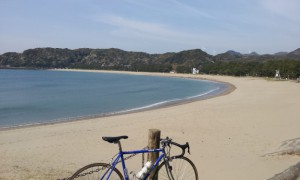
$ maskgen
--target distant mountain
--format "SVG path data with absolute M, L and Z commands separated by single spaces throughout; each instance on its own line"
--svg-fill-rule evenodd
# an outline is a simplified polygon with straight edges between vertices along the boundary
M 273 54 L 275 56 L 284 56 L 288 54 L 288 52 L 278 52 Z
M 252 52 L 248 54 L 242 54 L 238 52 L 231 50 L 221 54 L 214 56 L 214 59 L 218 61 L 260 61 L 279 60 L 285 59 L 288 60 L 299 60 L 300 62 L 300 48 L 296 50 L 289 53 L 285 52 L 279 52 L 272 55 L 268 54 L 260 55 L 258 53 L 254 52 Z
M 243 55 L 241 53 L 231 50 L 230 50 L 225 53 L 232 55 L 238 55 L 236 56 Z
M 97 69 L 129 70 L 132 71 L 152 71 L 167 72 L 178 66 L 184 66 L 184 72 L 189 72 L 192 67 L 200 68 L 202 64 L 213 62 L 213 57 L 200 49 L 189 50 L 176 53 L 152 54 L 141 52 L 131 52 L 113 48 L 109 49 L 94 49 L 84 48 L 72 50 L 68 49 L 52 48 L 37 48 L 35 49 L 30 49 L 26 50 L 22 53 L 5 53 L 0 56 L 0 67 L 5 68 L 13 67 L 36 68 L 74 68 Z
M 245 55 L 254 56 L 259 56 L 259 54 L 255 52 L 251 52 L 251 53 Z
M 300 56 L 300 48 L 297 49 L 287 54 L 290 56 Z
M 173 64 L 185 65 L 185 64 L 189 65 L 198 66 L 205 63 L 209 63 L 213 61 L 213 56 L 210 55 L 203 51 L 199 49 L 192 49 L 194 50 L 190 50 L 182 51 L 178 53 L 174 53 L 170 56 L 164 59 L 163 61 L 168 63 Z M 164 57 L 167 55 L 161 54 L 163 55 L 158 55 Z
M 96 49 L 82 48 L 73 50 L 57 48 L 37 48 L 25 50 L 23 53 L 8 52 L 0 55 L 0 68 L 9 68 L 13 67 L 22 68 L 72 68 L 95 69 L 108 69 L 117 70 L 140 71 L 144 71 L 167 72 L 172 70 L 176 70 L 179 72 L 189 72 L 194 67 L 200 69 L 204 66 L 220 62 L 249 62 L 253 61 L 262 62 L 273 60 L 295 60 L 300 61 L 300 48 L 288 53 L 277 53 L 274 55 L 260 55 L 254 52 L 247 54 L 242 54 L 233 50 L 230 50 L 224 53 L 213 56 L 199 49 L 195 49 L 178 52 L 177 53 L 173 52 L 160 54 L 150 54 L 142 52 L 132 52 L 114 48 L 108 49 Z
M 241 59 L 242 59 L 243 55 L 241 53 L 231 50 L 228 51 L 224 53 L 220 54 L 219 54 L 214 57 L 217 61 L 237 61 Z
M 271 77 L 275 77 L 275 70 L 280 70 L 281 76 L 283 78 L 294 79 L 294 80 L 300 77 L 300 49 L 295 50 L 289 53 L 277 53 L 273 55 L 268 54 L 260 55 L 256 53 L 244 54 L 237 53 L 234 51 L 228 51 L 224 53 L 217 55 L 213 57 L 216 63 L 204 65 L 200 72 L 208 74 L 230 75 L 235 76 L 250 76 Z

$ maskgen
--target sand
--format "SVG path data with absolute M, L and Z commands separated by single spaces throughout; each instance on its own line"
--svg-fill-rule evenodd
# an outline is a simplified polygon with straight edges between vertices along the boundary
M 189 142 L 191 147 L 191 155 L 187 155 L 195 164 L 199 172 L 200 179 L 215 180 L 219 179 L 238 180 L 260 180 L 267 179 L 282 171 L 288 167 L 300 161 L 300 156 L 292 155 L 274 155 L 269 153 L 280 151 L 285 148 L 293 148 L 300 146 L 298 142 L 300 135 L 300 84 L 290 81 L 275 81 L 259 78 L 198 75 L 188 75 L 148 73 L 133 73 L 165 76 L 176 76 L 198 78 L 203 78 L 231 83 L 237 88 L 229 94 L 205 100 L 192 102 L 169 107 L 134 113 L 72 122 L 5 130 L 0 131 L 0 179 L 54 179 L 67 177 L 81 167 L 93 162 L 109 162 L 111 158 L 117 151 L 118 146 L 102 141 L 101 136 L 129 135 L 129 139 L 122 141 L 123 150 L 131 150 L 146 147 L 149 128 L 161 129 L 162 137 L 168 136 L 178 143 Z M 140 157 L 136 157 L 130 164 L 130 171 L 138 171 L 141 167 Z M 288 144 L 283 142 L 293 142 Z

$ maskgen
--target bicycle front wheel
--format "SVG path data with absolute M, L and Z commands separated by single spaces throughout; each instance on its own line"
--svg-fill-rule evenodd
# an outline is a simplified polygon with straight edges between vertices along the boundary
M 69 179 L 70 180 L 93 180 L 106 179 L 108 176 L 110 172 L 110 169 L 111 165 L 104 163 L 95 163 L 86 166 L 80 169 L 72 175 Z M 122 175 L 118 169 L 114 168 L 111 174 L 109 179 L 112 180 L 124 180 L 123 176 Z
M 197 170 L 195 166 L 191 160 L 185 157 L 180 157 L 182 158 L 178 158 L 168 161 L 169 162 L 166 161 L 160 164 L 155 174 L 153 179 L 166 180 L 198 180 L 198 174 Z M 168 163 L 169 165 L 165 164 Z

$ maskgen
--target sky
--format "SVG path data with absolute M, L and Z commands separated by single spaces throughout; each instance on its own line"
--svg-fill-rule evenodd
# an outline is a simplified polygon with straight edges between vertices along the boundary
M 295 0 L 0 0 L 0 54 L 7 52 L 22 52 L 27 49 L 46 47 L 75 49 L 80 48 L 117 48 L 129 51 L 156 53 L 177 52 L 192 49 L 200 49 L 212 55 L 220 54 L 229 50 L 233 50 L 243 53 L 256 52 L 260 54 L 272 54 L 278 52 L 290 52 L 300 47 L 300 0 Z

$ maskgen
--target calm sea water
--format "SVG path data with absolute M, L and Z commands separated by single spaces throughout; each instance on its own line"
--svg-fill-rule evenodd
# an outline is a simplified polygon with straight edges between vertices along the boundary
M 132 75 L 103 73 L 50 71 L 36 70 L 0 70 L 0 128 L 61 121 L 111 114 L 136 110 L 163 105 L 193 98 L 217 94 L 223 91 L 227 88 L 225 84 L 197 80 L 176 78 Z

